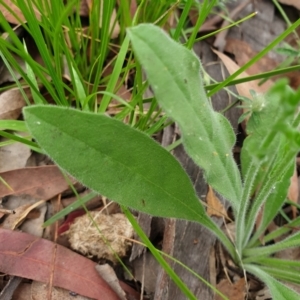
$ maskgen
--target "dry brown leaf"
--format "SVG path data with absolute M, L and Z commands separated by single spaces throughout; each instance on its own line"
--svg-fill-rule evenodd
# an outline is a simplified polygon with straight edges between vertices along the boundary
M 43 223 L 45 222 L 45 217 L 47 210 L 47 205 L 45 204 L 32 211 L 28 214 L 26 219 L 20 227 L 21 231 L 35 236 L 42 237 L 43 237 L 44 231 Z
M 7 172 L 11 170 L 14 170 L 25 167 L 27 161 L 31 154 L 31 150 L 28 146 L 21 143 L 17 142 L 0 148 L 0 172 Z M 0 184 L 0 191 L 3 184 L 1 182 Z M 11 189 L 10 192 L 11 194 Z
M 239 94 L 240 95 L 246 97 L 250 99 L 252 98 L 250 91 L 251 89 L 256 91 L 258 93 L 264 93 L 268 91 L 272 85 L 273 84 L 272 82 L 268 80 L 262 85 L 258 85 L 259 81 L 260 80 L 255 80 L 257 81 L 254 81 L 243 83 L 236 85 L 237 90 Z M 213 50 L 218 56 L 222 61 L 227 69 L 230 75 L 234 73 L 241 68 L 239 66 L 231 59 L 227 56 L 220 52 L 215 50 Z M 250 75 L 246 72 L 242 72 L 237 78 L 244 78 L 249 76 Z
M 293 6 L 298 9 L 300 10 L 300 1 L 298 0 L 279 0 L 280 3 L 287 5 Z
M 49 166 L 31 167 L 14 170 L 0 173 L 1 178 L 12 188 L 12 190 L 0 182 L 0 198 L 8 195 L 18 195 L 25 194 L 30 195 L 34 198 L 47 200 L 64 191 L 69 187 L 66 181 L 59 168 L 53 164 Z M 72 178 L 71 181 L 73 183 L 76 181 Z M 29 148 L 26 146 L 27 150 Z M 1 156 L 1 150 L 0 153 Z
M 19 89 L 11 89 L 1 93 L 0 98 L 0 120 L 1 120 L 14 119 L 12 120 L 18 119 L 21 113 L 22 109 L 26 104 L 26 103 Z M 27 88 L 27 96 L 28 94 L 29 96 L 30 92 Z
M 252 81 L 243 83 L 236 85 L 236 89 L 237 89 L 239 95 L 245 97 L 249 99 L 252 99 L 252 95 L 251 95 L 250 91 L 253 90 L 257 93 L 265 93 L 269 90 L 273 83 L 269 80 L 266 81 L 263 85 L 259 85 L 259 80 L 255 80 L 257 81 Z M 220 52 L 215 50 L 213 50 L 218 56 L 222 61 L 227 69 L 230 75 L 234 73 L 241 68 L 239 66 L 232 60 L 227 56 Z M 247 72 L 243 72 L 236 78 L 242 78 L 247 77 L 249 76 Z M 242 124 L 244 128 L 245 127 L 245 123 L 247 123 L 248 118 L 246 118 Z M 247 113 L 247 109 L 243 108 L 243 113 Z
M 91 298 L 100 300 L 105 299 L 117 300 L 119 298 L 99 275 L 95 269 L 96 263 L 59 245 L 43 239 L 24 233 L 0 228 L 0 272 L 12 275 L 30 279 L 46 283 L 49 285 L 49 281 L 52 276 L 53 280 L 52 285 L 64 288 L 66 289 Z
M 244 299 L 245 295 L 245 280 L 246 279 L 242 278 L 237 281 L 238 282 L 233 283 L 233 284 L 226 279 L 221 280 L 217 285 L 217 289 L 223 294 L 229 298 L 227 299 L 234 300 L 239 300 Z M 215 300 L 219 300 L 224 299 L 217 295 L 216 294 Z
M 291 183 L 289 187 L 288 194 L 288 199 L 297 204 L 298 202 L 299 188 L 298 181 L 298 177 L 296 168 L 295 168 L 293 176 L 291 178 Z M 291 206 L 293 215 L 293 219 L 295 219 L 297 215 L 297 207 L 295 206 Z
M 44 299 L 48 299 L 49 293 L 49 285 L 45 283 L 34 281 L 31 284 L 25 283 L 20 284 L 20 285 L 15 292 L 12 300 Z M 52 287 L 50 295 L 51 295 L 51 300 L 91 300 L 91 298 L 85 297 L 78 294 L 72 291 L 67 290 L 57 287 Z
M 207 203 L 207 213 L 209 216 L 226 217 L 227 217 L 227 213 L 224 207 L 220 201 L 215 194 L 213 190 L 209 185 L 208 187 L 208 192 L 206 197 Z
M 125 300 L 127 299 L 126 294 L 122 288 L 121 289 L 120 283 L 113 268 L 108 264 L 104 264 L 102 265 L 96 265 L 96 267 L 95 267 L 97 271 L 100 275 L 108 284 L 115 292 L 118 296 L 119 296 L 120 300 Z
M 252 49 L 250 45 L 246 42 L 238 39 L 228 38 L 227 37 L 227 42 L 226 44 L 225 51 L 234 54 L 235 61 L 236 61 L 239 66 L 241 66 L 245 64 L 258 53 Z M 278 64 L 275 60 L 267 56 L 263 56 L 259 61 L 252 65 L 247 69 L 247 74 L 251 75 L 260 74 L 258 73 L 274 70 Z
M 14 3 L 16 1 L 6 0 L 0 1 L 6 5 L 15 13 L 13 14 L 2 4 L 0 4 L 0 9 L 5 18 L 9 23 L 16 24 L 20 24 L 20 20 L 21 22 L 25 22 L 26 20 L 22 12 Z M 41 16 L 41 15 L 38 11 L 33 4 L 33 8 L 35 12 L 35 15 L 39 21 Z M 14 15 L 14 14 L 18 17 L 17 19 Z
M 2 228 L 14 230 L 15 229 L 20 225 L 31 211 L 45 202 L 44 200 L 39 200 L 41 201 L 38 201 L 33 204 L 26 204 L 15 209 L 15 214 L 11 214 L 7 216 L 7 217 L 1 225 L 0 227 Z

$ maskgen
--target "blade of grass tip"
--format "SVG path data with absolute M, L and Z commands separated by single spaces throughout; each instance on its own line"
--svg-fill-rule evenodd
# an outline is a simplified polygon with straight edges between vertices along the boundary
M 75 39 L 73 31 L 73 27 L 70 25 L 68 20 L 70 13 L 72 13 L 77 2 L 73 0 L 63 9 L 58 20 L 56 20 L 56 25 L 54 30 L 53 39 L 53 45 L 54 51 L 58 60 L 58 63 L 60 63 L 61 55 L 63 52 L 65 60 L 67 64 L 67 67 L 70 71 L 71 81 L 74 88 L 76 92 L 71 89 L 71 95 L 73 95 L 76 100 L 77 108 L 80 108 L 80 103 L 82 107 L 82 104 L 86 96 L 86 92 L 83 85 L 83 79 L 80 71 L 79 70 L 64 38 L 60 38 L 64 36 L 62 30 L 64 22 L 68 24 L 68 33 L 70 34 L 70 38 L 73 37 L 73 41 Z M 79 48 L 79 44 L 77 40 L 72 43 L 72 47 L 75 42 L 76 46 L 74 47 L 80 54 Z
M 11 75 L 16 83 L 27 105 L 30 105 L 30 101 L 25 92 L 22 86 L 16 76 L 15 73 L 6 59 L 6 57 L 4 56 L 2 51 L 0 51 L 0 55 L 5 65 L 9 71 Z
M 0 147 L 3 147 L 11 145 L 17 143 L 16 141 L 10 140 L 5 140 L 7 141 L 0 142 Z
M 113 10 L 115 6 L 115 1 L 109 0 L 105 0 L 107 1 L 101 1 L 101 12 L 99 18 L 100 16 L 101 24 L 101 30 L 100 32 L 101 40 L 99 52 L 100 54 L 97 65 L 95 78 L 94 83 L 92 90 L 92 94 L 93 93 L 97 92 L 99 83 L 100 81 L 103 70 L 104 63 L 107 56 L 108 51 L 109 47 L 109 43 L 111 38 L 110 33 L 110 23 Z M 114 92 L 111 89 L 109 90 L 106 91 Z M 99 112 L 103 112 L 103 110 L 99 110 Z M 104 103 L 102 99 L 101 104 Z M 94 6 L 94 3 L 98 1 L 94 1 L 93 4 Z M 102 108 L 106 105 L 103 105 L 102 107 Z M 98 24 L 99 22 L 98 23 L 94 23 L 94 24 Z M 106 101 L 108 100 L 107 98 Z
M 35 42 L 41 56 L 51 77 L 56 90 L 58 94 L 58 98 L 57 99 L 59 104 L 63 105 L 67 105 L 65 98 L 64 90 L 63 90 L 61 82 L 61 77 L 59 77 L 56 71 L 53 65 L 52 61 L 52 57 L 48 48 L 41 30 L 40 24 L 35 14 L 33 7 L 33 3 L 31 1 L 19 0 L 17 2 L 27 22 L 30 33 Z M 53 30 L 52 28 L 48 28 L 49 31 Z M 47 26 L 47 23 L 43 24 Z
M 152 101 L 150 105 L 150 107 L 146 113 L 147 114 L 142 114 L 138 124 L 139 126 L 137 127 L 143 131 L 151 129 L 150 127 L 154 124 L 155 126 L 156 120 L 162 113 L 161 109 L 156 110 L 156 109 L 158 106 L 157 102 L 156 101 Z
M 44 152 L 39 148 L 37 144 L 23 137 L 20 137 L 16 135 L 0 130 L 0 136 L 2 136 L 9 139 L 13 140 L 20 143 L 28 145 L 31 149 L 39 153 L 45 154 L 44 153 Z
M 146 90 L 145 88 L 144 93 L 136 93 L 144 89 L 142 88 L 146 86 L 142 83 L 145 81 L 144 78 L 145 77 L 141 65 L 137 60 L 136 63 L 136 69 L 134 81 L 134 88 L 133 92 L 136 97 L 137 101 L 136 105 L 138 105 L 139 109 L 139 113 L 143 114 L 144 110 L 144 104 L 143 100 Z M 130 125 L 131 123 L 132 119 L 131 121 L 130 119 Z
M 0 130 L 10 130 L 17 131 L 28 132 L 27 126 L 26 125 L 24 121 L 16 120 L 0 120 Z
M 51 43 L 53 44 L 53 50 L 52 57 L 55 68 L 56 73 L 60 75 L 63 73 L 63 59 L 64 59 L 61 47 L 61 43 L 65 42 L 64 41 L 64 37 L 61 24 L 59 24 L 59 26 L 60 30 L 58 31 L 54 30 L 58 27 L 54 27 L 59 19 L 59 17 L 62 11 L 64 11 L 63 3 L 60 1 L 54 1 L 51 7 L 49 7 L 48 3 L 45 3 L 46 14 L 45 15 L 44 20 L 49 20 L 49 28 L 46 22 L 44 23 L 44 28 L 48 27 L 47 29 L 48 35 L 45 35 L 46 39 L 49 35 L 49 40 L 45 40 L 48 45 Z M 56 35 L 55 37 L 52 33 L 53 30 Z M 54 42 L 56 41 L 57 43 Z
M 20 65 L 18 61 L 14 58 L 10 52 L 10 49 L 13 48 L 13 51 L 18 55 L 27 63 L 28 60 L 31 60 L 30 56 L 25 57 L 20 51 L 12 47 L 10 47 L 2 40 L 0 40 L 0 54 L 3 59 L 4 56 L 5 60 L 4 58 L 3 60 L 12 77 L 14 78 L 15 84 L 19 89 L 26 102 L 26 98 L 27 99 L 22 92 L 23 90 L 23 85 L 26 86 L 28 85 L 31 89 L 33 91 L 37 94 L 39 94 L 39 90 L 37 89 L 35 85 L 27 75 Z M 21 76 L 26 82 L 27 83 L 21 83 L 16 76 L 15 72 L 18 72 Z
M 90 36 L 90 48 L 89 53 L 91 62 L 99 62 L 101 57 L 101 51 L 100 54 L 97 54 L 97 50 L 100 44 L 96 41 L 99 39 L 100 35 L 100 25 L 99 23 L 101 11 L 104 11 L 101 7 L 101 3 L 103 3 L 103 1 L 92 1 L 92 6 L 89 12 L 90 14 L 90 24 L 93 26 L 89 26 L 88 31 L 88 36 Z
M 95 94 L 90 94 L 92 95 L 87 96 L 84 102 L 84 105 L 88 105 L 88 103 L 91 99 L 95 97 L 96 94 L 99 95 L 107 95 L 112 98 L 116 100 L 122 104 L 123 106 L 127 107 L 130 111 L 135 109 L 134 108 L 134 107 L 129 103 L 117 95 L 109 92 L 104 91 L 102 92 L 98 92 Z
M 256 55 L 247 63 L 243 66 L 237 71 L 231 75 L 225 80 L 216 87 L 209 92 L 207 93 L 208 97 L 210 97 L 224 87 L 235 78 L 243 72 L 245 71 L 265 55 L 273 48 L 285 38 L 292 32 L 300 25 L 300 19 L 299 19 L 286 30 L 276 38 L 266 47 L 260 52 Z
M 36 75 L 47 90 L 51 95 L 54 100 L 57 96 L 49 81 L 44 74 L 48 74 L 48 71 L 36 62 L 28 55 L 25 53 L 23 45 L 18 38 L 15 33 L 4 18 L 0 10 L 0 20 L 1 24 L 4 29 L 9 35 L 9 36 L 13 42 L 18 48 L 14 47 L 4 40 L 0 38 L 0 47 L 1 51 L 10 63 L 15 70 L 19 73 L 35 93 L 39 93 L 39 92 L 34 85 L 30 80 L 27 75 L 24 71 L 19 64 L 11 54 L 10 52 L 13 52 L 21 58 L 30 65 Z
M 178 147 L 178 146 L 182 144 L 182 138 L 179 139 L 171 144 L 165 147 L 166 150 L 170 152 L 171 151 Z
M 122 209 L 124 213 L 143 242 L 148 248 L 152 254 L 159 263 L 160 264 L 175 283 L 180 290 L 189 298 L 187 299 L 192 299 L 196 300 L 197 298 L 195 296 L 188 288 L 185 284 L 178 276 L 170 266 L 165 260 L 159 252 L 153 245 L 150 241 L 137 222 L 131 213 L 126 207 L 122 206 Z
M 109 81 L 106 88 L 106 92 L 113 93 L 114 93 L 114 89 L 120 76 L 121 71 L 125 60 L 129 45 L 129 40 L 128 36 L 126 36 L 123 42 L 119 52 Z M 111 98 L 107 93 L 103 98 L 100 105 L 98 112 L 105 112 L 111 100 Z
M 120 25 L 121 29 L 120 36 L 123 37 L 125 36 L 126 32 L 126 28 L 131 26 L 132 22 L 132 20 L 130 10 L 130 2 L 126 0 L 120 0 L 120 4 L 118 8 L 119 8 L 120 16 L 121 22 L 125 25 L 121 26 Z
M 167 18 L 168 14 L 169 14 L 178 6 L 180 2 L 178 1 L 175 3 L 173 4 L 172 2 L 174 1 L 170 1 L 168 6 L 168 4 L 167 3 L 164 7 L 166 8 L 161 8 L 161 12 L 163 12 L 163 14 L 158 17 L 153 23 L 154 24 L 163 27 L 164 23 L 165 20 L 163 19 Z M 171 5 L 171 7 L 167 7 L 170 5 Z
M 13 192 L 14 192 L 13 188 L 0 176 L 0 180 L 2 183 L 4 185 L 10 190 Z
M 227 30 L 240 24 L 257 15 L 257 12 L 253 12 L 247 16 L 233 23 L 221 28 L 218 30 L 214 31 L 210 33 L 200 37 L 196 39 L 195 38 L 195 42 L 197 42 L 205 39 L 212 36 L 216 35 L 216 34 L 225 30 Z
M 98 195 L 96 192 L 90 192 L 89 194 L 84 196 L 85 197 L 80 197 L 73 203 L 61 210 L 45 222 L 44 221 L 43 227 L 46 227 L 65 217 L 67 215 L 73 211 L 79 208 L 84 206 L 87 202 L 94 198 Z
M 167 123 L 168 117 L 166 116 L 162 118 L 152 126 L 144 131 L 145 133 L 151 136 L 152 135 L 162 131 L 165 128 L 173 123 L 174 122 L 171 122 Z
M 294 71 L 299 71 L 300 67 L 300 65 L 295 65 L 297 66 L 292 66 L 275 70 L 262 73 L 245 77 L 237 79 L 235 79 L 227 83 L 226 86 L 230 86 L 239 84 L 255 80 L 259 79 L 263 79 L 282 74 Z M 212 84 L 204 86 L 205 90 L 211 90 L 220 85 L 222 83 L 215 83 L 213 84 Z
M 86 93 L 84 87 L 80 78 L 77 72 L 73 66 L 72 64 L 71 67 L 71 71 L 73 75 L 74 79 L 73 85 L 75 88 L 77 96 L 76 99 L 78 99 L 79 103 L 81 104 L 82 110 L 87 111 L 89 111 L 89 107 L 85 100 L 86 100 Z
M 184 7 L 183 12 L 182 10 L 181 15 L 178 23 L 176 27 L 176 29 L 172 37 L 175 41 L 178 41 L 182 30 L 189 14 L 190 10 L 194 3 L 194 0 L 188 0 Z
M 25 54 L 24 50 L 23 45 L 3 15 L 0 10 L 0 19 L 1 25 L 6 33 L 7 32 L 10 38 L 19 50 L 13 50 L 14 48 L 7 45 L 5 47 L 11 49 L 25 61 L 30 62 L 31 66 L 36 62 L 29 56 Z M 43 73 L 41 73 L 39 68 L 35 68 L 34 71 L 43 84 L 54 99 L 58 99 L 56 94 L 54 90 L 49 82 L 45 77 Z M 22 77 L 26 80 L 29 85 L 31 84 L 27 76 L 23 71 L 17 63 L 16 67 L 13 63 L 14 58 L 9 59 L 14 68 L 20 73 Z M 17 17 L 20 23 L 30 34 L 31 32 L 26 23 L 24 23 Z M 2 5 L 10 12 L 12 11 L 10 7 L 2 1 Z M 4 52 L 3 46 L 4 40 L 0 40 L 1 51 Z M 44 69 L 44 73 L 48 74 L 48 71 L 40 66 L 40 68 Z M 5 54 L 6 57 L 9 57 L 10 54 L 6 53 Z M 32 84 L 31 88 L 33 89 L 35 88 Z
M 208 15 L 212 10 L 216 2 L 216 0 L 211 1 L 205 0 L 203 4 L 201 5 L 201 9 L 198 11 L 200 12 L 199 16 L 195 25 L 192 33 L 191 36 L 190 36 L 186 46 L 188 49 L 192 49 L 193 46 L 195 42 L 195 40 L 200 28 L 204 22 Z
M 146 0 L 142 0 L 137 7 L 137 8 L 134 15 L 132 22 L 132 26 L 134 26 L 138 24 L 138 18 L 140 14 L 142 6 L 143 6 Z
M 39 89 L 38 84 L 34 73 L 30 65 L 25 61 L 26 68 L 28 77 L 33 85 L 35 86 L 38 91 Z M 44 104 L 45 102 L 41 96 L 41 94 L 40 93 L 36 93 L 35 90 L 32 89 L 30 85 L 30 87 L 32 96 L 35 104 Z M 24 45 L 24 48 L 26 53 L 28 54 L 28 52 L 25 40 L 23 41 Z

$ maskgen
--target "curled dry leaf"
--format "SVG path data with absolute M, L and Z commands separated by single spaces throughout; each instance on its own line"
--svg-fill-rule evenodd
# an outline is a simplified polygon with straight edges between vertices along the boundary
M 242 278 L 237 281 L 238 282 L 232 283 L 227 280 L 229 279 L 224 279 L 220 281 L 217 285 L 217 289 L 223 294 L 229 298 L 227 299 L 233 300 L 237 300 L 244 299 L 246 293 L 245 292 L 245 280 L 246 279 Z M 215 300 L 219 300 L 224 299 L 218 295 L 217 294 Z
M 115 263 L 117 262 L 116 254 L 120 257 L 125 256 L 128 249 L 131 245 L 131 242 L 127 240 L 133 237 L 133 229 L 130 223 L 123 214 L 105 215 L 98 212 L 90 212 L 94 222 L 92 222 L 89 216 L 85 215 L 81 217 L 78 217 L 70 227 L 69 231 L 65 233 L 68 237 L 72 248 L 80 253 L 98 257 L 98 258 L 107 259 Z M 95 222 L 98 228 L 97 229 L 94 223 Z
M 68 249 L 44 239 L 38 238 L 22 232 L 12 231 L 0 228 L 0 272 L 8 274 L 38 281 L 48 283 L 51 277 L 53 278 L 52 285 L 57 286 L 94 299 L 103 299 L 118 300 L 119 298 L 99 275 L 95 269 L 95 263 L 84 257 Z
M 20 225 L 31 211 L 45 202 L 46 201 L 42 200 L 37 202 L 33 204 L 26 204 L 15 209 L 15 214 L 10 214 L 1 225 L 2 228 L 14 230 L 15 229 Z
M 120 284 L 115 272 L 112 267 L 108 264 L 103 264 L 105 265 L 96 265 L 96 269 L 97 271 L 100 275 L 116 293 L 119 296 L 120 300 L 126 300 L 126 294 L 120 285 Z

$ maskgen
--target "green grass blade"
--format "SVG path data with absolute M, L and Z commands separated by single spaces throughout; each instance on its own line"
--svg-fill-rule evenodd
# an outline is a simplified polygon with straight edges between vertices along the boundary
M 98 195 L 98 193 L 94 192 L 90 192 L 90 193 L 81 198 L 79 196 L 78 200 L 61 210 L 52 217 L 46 221 L 43 225 L 45 227 L 46 227 L 52 224 L 58 220 L 61 219 L 73 211 L 83 206 L 84 204 Z
M 244 249 L 243 254 L 245 258 L 243 261 L 246 263 L 251 262 L 255 262 L 259 256 L 266 256 L 273 255 L 271 254 L 290 248 L 300 247 L 300 232 L 296 232 L 295 234 L 289 236 L 283 240 L 272 245 L 262 247 L 258 247 L 246 249 Z
M 234 79 L 243 72 L 247 70 L 253 64 L 258 61 L 279 43 L 283 40 L 291 33 L 300 25 L 300 19 L 299 19 L 286 30 L 279 36 L 272 41 L 269 45 L 256 55 L 252 59 L 233 74 L 231 75 L 225 80 L 216 87 L 211 90 L 208 94 L 208 96 L 211 96 L 216 93 L 223 88 Z
M 197 299 L 184 283 L 165 260 L 162 256 L 160 252 L 155 248 L 137 222 L 133 216 L 127 208 L 123 207 L 123 211 L 139 236 L 143 242 L 144 242 L 155 258 L 174 282 L 175 282 L 178 287 L 188 298 L 188 299 L 192 299 L 196 300 Z
M 14 120 L 0 120 L 0 130 L 9 130 L 18 131 L 27 132 L 28 130 L 26 125 L 24 121 Z

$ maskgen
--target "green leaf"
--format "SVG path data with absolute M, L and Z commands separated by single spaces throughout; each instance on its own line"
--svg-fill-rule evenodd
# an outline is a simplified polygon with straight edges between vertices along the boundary
M 209 228 L 215 227 L 214 223 L 206 216 L 205 212 L 196 195 L 191 181 L 177 160 L 157 143 L 145 134 L 105 115 L 83 112 L 68 108 L 49 106 L 32 106 L 24 109 L 25 119 L 30 132 L 47 154 L 61 167 L 88 187 L 121 204 L 157 216 L 181 218 L 201 222 Z
M 245 269 L 246 270 L 259 278 L 264 282 L 266 283 L 271 293 L 273 299 L 280 300 L 298 300 L 299 298 L 299 294 L 295 291 L 275 279 L 257 266 L 253 265 L 244 265 Z
M 294 124 L 295 114 L 296 109 L 299 102 L 299 92 L 294 92 L 287 84 L 286 80 L 281 80 L 276 83 L 266 95 L 258 95 L 254 97 L 252 107 L 256 107 L 257 111 L 253 112 L 247 126 L 248 136 L 244 142 L 241 157 L 241 163 L 245 189 L 241 201 L 241 209 L 237 218 L 237 246 L 240 252 L 242 246 L 241 242 L 243 239 L 243 245 L 249 247 L 249 239 L 253 231 L 256 219 L 259 213 L 262 213 L 260 223 L 250 242 L 251 246 L 255 243 L 275 216 L 286 198 L 291 176 L 292 176 L 294 168 L 294 159 L 299 149 L 297 142 L 299 134 L 297 128 L 298 124 Z M 251 195 L 256 190 L 254 199 L 250 201 Z
M 183 143 L 188 154 L 198 165 L 204 169 L 207 182 L 216 190 L 231 202 L 235 210 L 238 209 L 242 186 L 239 171 L 232 156 L 232 148 L 235 142 L 235 135 L 227 119 L 222 115 L 213 110 L 203 87 L 199 59 L 189 50 L 172 40 L 159 28 L 149 24 L 144 24 L 128 29 L 128 34 L 131 40 L 135 54 L 145 70 L 158 102 L 170 117 L 178 123 L 183 137 Z

